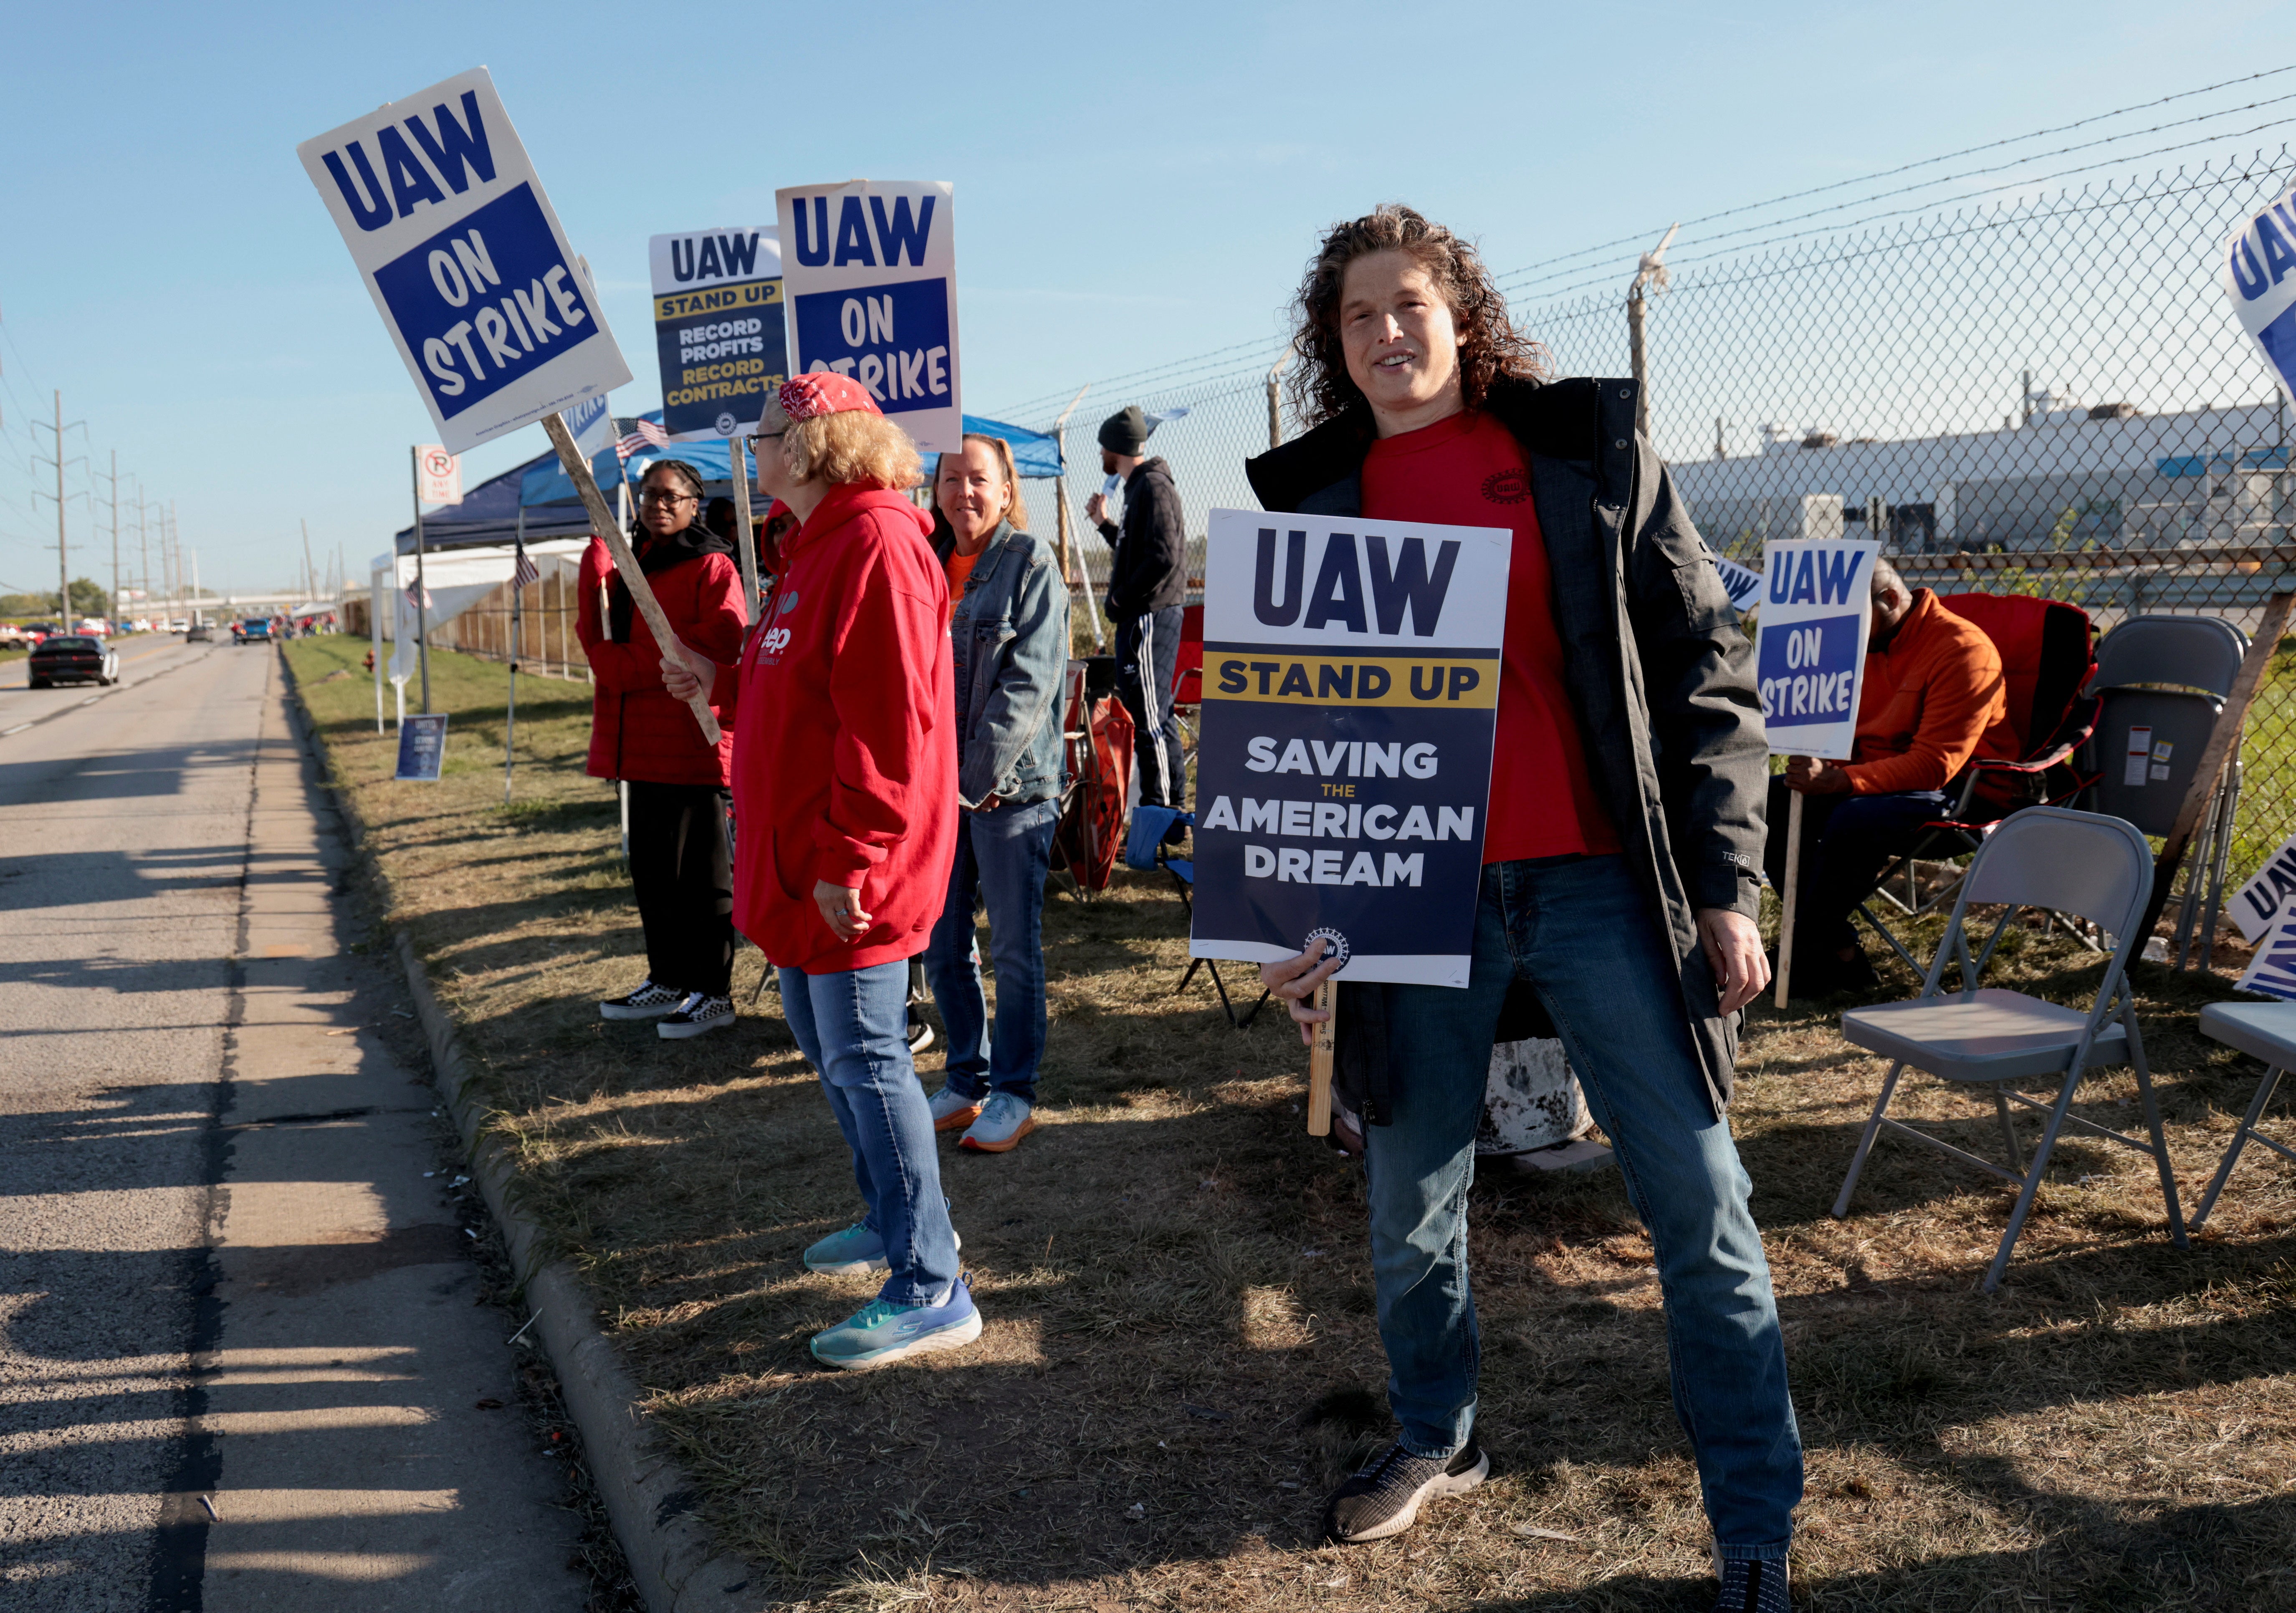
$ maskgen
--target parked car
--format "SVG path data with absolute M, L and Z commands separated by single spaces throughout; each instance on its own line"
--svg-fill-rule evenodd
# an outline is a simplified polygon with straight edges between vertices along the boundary
M 0 649 L 20 649 L 29 647 L 30 641 L 22 628 L 13 623 L 0 623 Z
M 22 630 L 27 643 L 36 645 L 60 631 L 59 626 L 52 622 L 37 622 L 25 625 Z
M 237 643 L 270 642 L 273 636 L 272 624 L 267 618 L 249 618 L 234 624 L 232 628 L 234 642 Z
M 28 684 L 33 689 L 47 688 L 60 682 L 94 682 L 102 686 L 115 684 L 119 676 L 119 656 L 102 637 L 57 635 L 45 639 L 30 654 L 28 668 Z
M 186 643 L 212 643 L 215 637 L 211 626 L 203 619 L 193 621 L 183 629 Z
M 192 625 L 188 618 L 174 618 L 166 625 L 165 630 L 173 633 L 187 633 Z

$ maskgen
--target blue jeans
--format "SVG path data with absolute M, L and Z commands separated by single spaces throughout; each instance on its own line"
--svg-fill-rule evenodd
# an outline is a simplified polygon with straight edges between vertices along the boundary
M 1923 823 L 1951 815 L 1951 800 L 1943 791 L 1908 791 L 1865 795 L 1806 795 L 1795 940 L 1796 960 L 1816 958 L 1860 944 L 1851 914 L 1873 893 L 1888 865 L 1919 841 Z M 1783 892 L 1790 801 L 1781 776 L 1771 780 L 1765 867 L 1772 884 Z
M 791 966 L 780 969 L 784 1016 L 801 1049 L 816 1069 L 853 1158 L 856 1179 L 866 1208 L 865 1223 L 883 1240 L 890 1268 L 881 1298 L 902 1305 L 943 1304 L 959 1273 L 959 1257 L 940 1183 L 932 1120 L 908 1052 L 906 1035 L 907 962 L 897 960 L 857 970 L 810 974 Z
M 923 956 L 924 969 L 947 1032 L 947 1085 L 969 1100 L 980 1098 L 992 1088 L 1035 1102 L 1037 1077 L 1046 1038 L 1046 993 L 1042 938 L 1044 891 L 1061 804 L 1052 798 L 963 815 L 947 900 Z M 998 992 L 992 1041 L 980 968 L 974 912 L 976 895 L 986 905 Z
M 1595 1118 L 1613 1142 L 1629 1197 L 1651 1236 L 1662 1289 L 1676 1412 L 1693 1445 L 1707 1511 L 1725 1558 L 1784 1559 L 1802 1483 L 1800 1439 L 1788 1396 L 1783 1345 L 1765 1256 L 1748 1208 L 1750 1184 L 1724 1121 L 1714 1116 L 1677 984 L 1677 967 L 1624 858 L 1606 856 L 1503 863 L 1485 867 L 1467 988 L 1390 985 L 1385 990 L 1394 1123 L 1365 1129 L 1378 1320 L 1390 1364 L 1390 1396 L 1407 1451 L 1442 1459 L 1462 1449 L 1473 1428 L 1480 1346 L 1468 1274 L 1467 1203 L 1493 1040 L 1503 998 L 1514 978 L 1534 987 L 1554 1021 Z

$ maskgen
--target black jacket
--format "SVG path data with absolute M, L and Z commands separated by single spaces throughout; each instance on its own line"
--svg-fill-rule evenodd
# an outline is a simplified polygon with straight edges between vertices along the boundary
M 1150 457 L 1135 469 L 1125 484 L 1125 509 L 1121 531 L 1114 521 L 1103 520 L 1097 528 L 1113 550 L 1111 578 L 1104 603 L 1110 620 L 1119 621 L 1184 604 L 1186 586 L 1186 535 L 1179 496 L 1166 460 Z
M 1635 432 L 1635 385 L 1628 381 L 1575 379 L 1545 384 L 1500 381 L 1484 405 L 1518 440 L 1530 466 L 1534 501 L 1549 561 L 1556 624 L 1566 658 L 1566 677 L 1594 782 L 1677 963 L 1681 1003 L 1718 1114 L 1730 1100 L 1737 1019 L 1720 1016 L 1716 983 L 1697 938 L 1693 910 L 1711 906 L 1757 914 L 1765 825 L 1767 752 L 1751 652 L 1711 559 L 1653 448 Z M 1367 412 L 1343 416 L 1248 463 L 1247 475 L 1265 510 L 1350 516 L 1360 512 L 1360 468 L 1374 433 Z M 1369 1097 L 1372 1121 L 1386 1088 L 1383 1002 L 1360 1002 L 1379 987 L 1344 987 L 1340 1056 L 1343 1077 Z M 1527 993 L 1512 995 L 1501 1039 L 1552 1034 Z
M 656 538 L 642 525 L 636 526 L 630 540 L 643 575 L 651 579 L 655 574 L 712 553 L 733 555 L 736 550 L 733 539 L 710 531 L 698 520 L 665 538 Z M 618 569 L 609 576 L 606 637 L 612 643 L 629 643 L 635 602 Z

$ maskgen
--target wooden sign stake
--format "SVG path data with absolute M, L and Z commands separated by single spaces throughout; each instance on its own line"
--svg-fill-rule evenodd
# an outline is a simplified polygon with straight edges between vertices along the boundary
M 677 640 L 619 524 L 612 519 L 588 466 L 559 413 L 553 412 L 541 422 L 567 474 L 580 495 L 595 532 L 605 541 L 618 569 L 657 643 L 666 653 Z M 709 704 L 706 686 L 687 701 L 708 742 L 718 744 L 722 733 Z
M 733 495 L 735 506 L 739 560 L 744 587 L 744 622 L 754 620 L 759 606 L 758 562 L 755 535 L 752 527 L 750 481 L 746 438 L 736 437 L 729 438 Z
M 1337 1001 L 1336 981 L 1328 978 L 1315 989 L 1312 1004 L 1330 1016 L 1315 1027 L 1310 1048 L 1309 1090 L 1307 1119 L 1307 1132 L 1313 1136 L 1328 1136 L 1332 1128 L 1332 1097 L 1336 1036 Z
M 1781 1011 L 1788 1005 L 1794 929 L 1797 921 L 1798 892 L 1803 824 L 1804 798 L 1800 791 L 1790 790 L 1789 815 L 1782 914 L 1778 943 L 1775 1003 Z

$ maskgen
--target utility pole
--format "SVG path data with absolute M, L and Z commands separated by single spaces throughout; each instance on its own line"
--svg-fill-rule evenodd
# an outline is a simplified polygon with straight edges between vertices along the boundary
M 60 389 L 54 392 L 54 422 L 32 422 L 35 430 L 47 425 L 54 436 L 55 454 L 53 462 L 47 462 L 35 452 L 34 463 L 52 463 L 56 473 L 54 498 L 58 512 L 58 557 L 60 585 L 59 606 L 60 631 L 69 635 L 72 626 L 70 606 L 64 476 L 67 462 L 62 453 L 62 436 L 67 430 L 84 426 L 85 422 L 73 422 L 69 428 L 62 420 Z
M 316 603 L 317 594 L 316 574 L 312 562 L 308 528 L 308 519 L 303 519 L 300 522 L 306 566 L 307 603 Z
M 112 544 L 112 596 L 111 609 L 107 614 L 116 632 L 122 593 L 119 544 L 119 513 L 117 452 L 115 448 L 111 454 L 111 472 L 109 479 L 111 491 L 111 522 Z
M 139 523 L 140 574 L 147 618 L 151 613 L 153 601 L 150 567 L 150 558 L 146 513 L 146 502 L 139 483 L 137 506 Z

